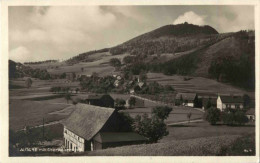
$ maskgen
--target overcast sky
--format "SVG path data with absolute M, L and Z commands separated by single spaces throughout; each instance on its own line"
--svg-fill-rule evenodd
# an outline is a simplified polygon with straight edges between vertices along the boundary
M 216 29 L 219 33 L 238 31 L 242 29 L 254 29 L 254 8 L 251 6 L 111 6 L 59 7 L 41 7 L 9 7 L 9 51 L 10 59 L 21 62 L 28 61 L 38 61 L 50 59 L 66 59 L 87 51 L 115 46 L 134 37 L 162 26 L 169 24 L 177 24 L 185 22 L 200 25 L 209 25 Z

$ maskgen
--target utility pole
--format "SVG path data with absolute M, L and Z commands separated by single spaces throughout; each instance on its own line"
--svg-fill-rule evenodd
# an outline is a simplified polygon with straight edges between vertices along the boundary
M 43 141 L 44 139 L 44 117 L 43 119 Z

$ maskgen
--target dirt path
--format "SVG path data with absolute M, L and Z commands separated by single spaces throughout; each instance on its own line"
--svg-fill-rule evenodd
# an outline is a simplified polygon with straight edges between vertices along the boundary
M 202 119 L 199 119 L 195 120 L 185 121 L 172 123 L 166 124 L 169 126 L 179 124 L 193 123 L 196 122 L 201 122 L 204 120 Z

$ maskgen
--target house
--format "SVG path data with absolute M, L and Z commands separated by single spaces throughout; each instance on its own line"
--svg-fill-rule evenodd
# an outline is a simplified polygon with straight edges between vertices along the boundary
M 143 82 L 139 82 L 138 85 L 140 88 L 140 89 L 146 84 Z
M 145 107 L 145 105 L 144 100 L 137 98 L 135 98 L 135 103 L 134 107 L 136 108 L 140 108 Z M 130 98 L 126 100 L 126 105 L 124 105 L 128 108 L 130 108 L 129 99 L 134 96 L 130 96 Z
M 77 104 L 76 108 L 68 118 L 61 123 L 64 125 L 64 144 L 65 148 L 75 152 L 79 152 L 90 151 L 112 147 L 127 145 L 138 144 L 142 144 L 146 142 L 146 138 L 136 133 L 130 132 L 121 132 L 119 124 L 122 124 L 118 115 L 119 115 L 114 109 L 84 104 Z
M 198 97 L 196 93 L 179 93 L 176 95 L 175 102 L 176 103 L 180 103 L 180 105 L 182 105 L 192 107 L 196 107 L 198 102 Z
M 94 94 L 96 95 L 88 95 L 87 97 L 83 98 L 84 103 L 91 105 L 99 106 L 103 107 L 107 107 L 114 108 L 114 100 L 111 96 L 106 94 L 107 95 L 98 94 Z
M 130 89 L 129 93 L 132 94 L 136 93 L 135 92 L 135 90 L 134 89 Z
M 116 87 L 118 87 L 120 85 L 120 81 L 119 80 L 115 80 L 114 85 Z
M 243 109 L 243 98 L 242 96 L 226 95 L 218 95 L 217 102 L 217 108 L 221 110 L 222 112 L 225 109 L 229 108 L 232 109 Z
M 250 122 L 251 121 L 255 121 L 255 109 L 254 108 L 250 108 L 250 109 L 246 111 L 246 115 Z

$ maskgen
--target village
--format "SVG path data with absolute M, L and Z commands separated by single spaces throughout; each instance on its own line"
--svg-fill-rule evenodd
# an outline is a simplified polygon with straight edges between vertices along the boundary
M 40 139 L 31 144 L 42 147 L 46 146 L 64 149 L 61 151 L 80 153 L 87 151 L 92 151 L 110 148 L 127 146 L 131 145 L 146 144 L 151 141 L 148 136 L 139 131 L 131 129 L 131 124 L 125 119 L 134 119 L 138 116 L 148 115 L 151 118 L 154 108 L 167 109 L 167 107 L 171 109 L 163 121 L 170 130 L 174 126 L 206 123 L 213 124 L 222 124 L 243 126 L 241 132 L 245 129 L 248 130 L 246 126 L 254 124 L 255 118 L 255 110 L 252 106 L 252 99 L 247 95 L 239 93 L 229 93 L 209 92 L 211 93 L 182 92 L 176 91 L 171 85 L 161 85 L 154 81 L 149 79 L 148 74 L 133 75 L 130 79 L 126 79 L 119 73 L 109 76 L 100 77 L 96 74 L 86 75 L 71 73 L 66 73 L 66 78 L 61 80 L 57 79 L 49 81 L 51 84 L 42 83 L 38 80 L 25 77 L 19 81 L 12 81 L 20 86 L 30 80 L 28 88 L 22 88 L 28 95 L 17 96 L 16 89 L 10 91 L 14 91 L 16 96 L 12 96 L 13 93 L 10 94 L 10 108 L 19 106 L 21 110 L 29 105 L 37 107 L 37 102 L 43 102 L 43 109 L 49 105 L 59 105 L 59 109 L 54 108 L 47 113 L 41 113 L 42 116 L 26 120 L 26 117 L 21 117 L 24 121 L 24 123 L 20 121 L 18 115 L 13 115 L 11 110 L 10 126 L 20 132 L 28 133 L 37 130 Z M 101 83 L 105 78 L 109 78 L 111 83 L 107 83 L 109 87 L 113 87 L 115 89 L 109 93 L 92 93 L 85 90 L 82 82 L 92 80 L 97 81 L 97 85 Z M 158 139 L 154 142 L 167 142 L 176 131 L 171 131 Z M 48 132 L 61 132 L 56 134 L 59 141 L 52 140 L 46 139 Z M 212 134 L 227 134 L 217 128 Z M 36 90 L 46 90 L 41 93 L 33 91 L 36 85 Z M 19 148 L 20 145 L 18 141 L 14 148 Z M 238 113 L 238 118 L 231 119 Z M 17 118 L 17 125 L 12 117 Z M 29 144 L 23 144 L 23 147 L 30 145 Z M 218 126 L 218 128 L 227 128 L 222 126 Z M 254 131 L 249 128 L 249 133 Z M 224 116 L 226 116 L 226 120 L 222 120 Z M 58 126 L 58 130 L 53 126 Z M 55 128 L 50 130 L 51 126 Z M 24 105 L 21 105 L 21 100 Z

